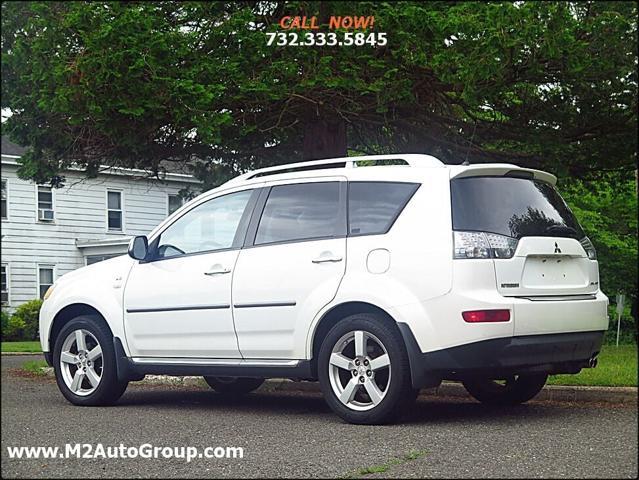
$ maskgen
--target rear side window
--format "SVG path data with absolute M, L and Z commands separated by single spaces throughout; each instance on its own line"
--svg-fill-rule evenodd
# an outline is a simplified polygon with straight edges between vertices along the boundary
M 334 237 L 339 235 L 340 201 L 339 182 L 320 182 L 277 186 L 272 187 L 265 205 L 257 230 L 255 241 L 255 245 L 272 243 Z
M 387 233 L 418 187 L 418 184 L 393 182 L 349 182 L 349 206 L 348 210 L 349 220 L 349 234 L 353 236 L 359 235 L 382 234 Z
M 580 239 L 585 236 L 575 217 L 553 186 L 545 182 L 531 179 L 507 177 L 469 177 L 451 180 L 452 215 L 454 231 L 479 231 L 495 233 L 519 239 L 525 236 L 560 236 Z

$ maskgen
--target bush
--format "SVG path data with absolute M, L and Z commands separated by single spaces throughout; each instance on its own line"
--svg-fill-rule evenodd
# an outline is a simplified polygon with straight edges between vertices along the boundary
M 8 325 L 9 320 L 10 316 L 5 310 L 1 310 L 0 313 L 0 321 L 1 319 L 0 326 L 0 331 L 4 333 Z
M 636 320 L 631 315 L 631 310 L 629 305 L 627 305 L 621 317 L 620 344 L 636 344 L 638 335 L 637 324 Z M 609 326 L 604 338 L 604 343 L 609 344 L 615 344 L 618 325 L 618 315 L 616 311 L 616 305 L 610 303 L 608 310 Z M 614 301 L 613 297 L 610 302 Z
M 6 341 L 16 340 L 22 337 L 23 332 L 24 328 L 24 321 L 17 319 L 13 320 L 8 312 L 2 310 L 2 340 L 8 340 Z
M 5 326 L 3 319 L 2 336 L 2 341 L 16 341 L 24 339 L 24 334 L 25 324 L 23 320 L 14 316 L 8 317 L 7 321 Z
M 43 302 L 39 299 L 35 299 L 18 306 L 11 318 L 11 321 L 16 321 L 16 327 L 20 322 L 23 324 L 22 337 L 17 340 L 34 340 L 37 338 L 39 329 L 39 312 Z

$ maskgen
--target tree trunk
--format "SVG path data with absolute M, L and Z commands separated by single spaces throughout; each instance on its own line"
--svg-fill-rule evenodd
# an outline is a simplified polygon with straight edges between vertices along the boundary
M 309 160 L 340 157 L 347 157 L 347 149 L 346 126 L 344 120 L 330 121 L 322 119 L 308 121 L 305 128 L 303 146 L 303 160 Z

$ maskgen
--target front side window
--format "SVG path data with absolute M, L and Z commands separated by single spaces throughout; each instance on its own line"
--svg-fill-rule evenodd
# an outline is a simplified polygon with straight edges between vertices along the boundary
M 123 221 L 122 198 L 122 193 L 118 191 L 107 191 L 107 216 L 108 230 L 113 231 L 123 231 Z
M 45 294 L 48 289 L 54 282 L 54 266 L 40 266 L 38 269 L 38 278 L 39 298 L 43 299 Z
M 2 219 L 8 219 L 8 199 L 7 180 L 2 178 L 1 183 L 0 206 L 0 215 Z
M 418 188 L 418 184 L 393 182 L 349 182 L 349 235 L 361 235 L 382 234 L 387 233 L 394 222 Z
M 0 276 L 0 300 L 2 304 L 8 303 L 9 297 L 8 269 L 7 265 L 1 265 Z
M 158 242 L 157 253 L 157 258 L 165 258 L 188 254 L 232 248 L 242 216 L 252 194 L 251 189 L 218 197 L 201 204 L 187 212 L 167 228 L 161 235 Z
M 320 182 L 277 186 L 272 187 L 259 223 L 255 240 L 255 245 L 289 241 L 296 241 L 317 238 L 329 238 L 339 235 L 339 217 L 340 205 L 339 182 Z
M 39 221 L 52 221 L 54 217 L 53 195 L 52 188 L 47 186 L 38 186 L 37 189 L 38 217 Z

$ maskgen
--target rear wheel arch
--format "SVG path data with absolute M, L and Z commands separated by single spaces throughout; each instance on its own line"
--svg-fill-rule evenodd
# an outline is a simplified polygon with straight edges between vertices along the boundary
M 338 323 L 345 318 L 355 314 L 366 313 L 372 313 L 376 314 L 388 325 L 395 329 L 401 335 L 395 319 L 387 312 L 383 309 L 373 304 L 366 302 L 353 301 L 343 303 L 335 306 L 325 313 L 319 321 L 316 326 L 313 333 L 311 362 L 311 371 L 313 376 L 317 379 L 318 371 L 318 358 L 321 345 L 324 339 L 332 328 Z
M 104 316 L 96 309 L 88 304 L 77 303 L 68 305 L 59 311 L 55 316 L 51 326 L 48 339 L 49 351 L 52 352 L 57 338 L 60 332 L 68 322 L 80 316 L 87 316 L 95 319 L 96 322 L 101 322 L 108 328 L 112 335 L 114 335 Z

